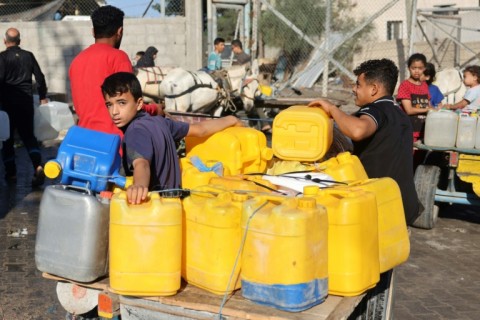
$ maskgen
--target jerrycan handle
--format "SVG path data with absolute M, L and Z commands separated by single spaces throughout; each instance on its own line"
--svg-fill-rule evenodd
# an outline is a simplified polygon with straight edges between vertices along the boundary
M 126 177 L 118 175 L 112 178 L 108 179 L 108 181 L 113 183 L 119 187 L 121 188 L 125 188 L 126 182 Z
M 63 189 L 68 190 L 72 190 L 84 193 L 88 195 L 92 195 L 92 191 L 89 189 L 85 187 L 75 186 L 71 185 L 67 185 L 63 187 L 65 188 Z
M 329 188 L 325 189 L 321 189 L 319 192 L 319 194 L 325 194 L 333 196 L 341 196 L 345 198 L 355 196 L 359 194 L 359 193 L 363 191 L 360 189 L 355 190 L 349 189 L 336 189 Z
M 206 193 L 210 194 L 214 197 L 218 197 L 219 196 L 223 198 L 224 197 L 231 197 L 231 192 L 225 189 L 223 186 L 219 185 L 204 185 L 206 186 L 201 186 L 190 190 L 190 195 L 194 195 L 197 193 L 205 194 Z
M 268 201 L 284 203 L 287 199 L 287 201 L 290 200 L 295 199 L 295 198 L 282 195 L 270 194 L 262 194 L 255 197 L 262 200 L 260 201 Z

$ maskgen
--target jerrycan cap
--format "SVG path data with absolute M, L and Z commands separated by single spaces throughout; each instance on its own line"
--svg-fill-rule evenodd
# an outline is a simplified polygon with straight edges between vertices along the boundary
M 58 162 L 54 161 L 49 161 L 45 164 L 44 168 L 44 172 L 47 177 L 51 179 L 54 179 L 59 176 L 62 169 L 61 165 Z
M 111 199 L 113 195 L 113 192 L 111 191 L 101 191 L 99 196 L 101 197 L 99 198 L 110 199 Z
M 315 208 L 316 206 L 316 200 L 313 198 L 299 198 L 298 201 L 298 205 L 297 207 L 301 209 L 308 209 Z
M 304 186 L 303 191 L 304 196 L 316 196 L 319 190 L 319 186 L 311 185 L 307 186 Z

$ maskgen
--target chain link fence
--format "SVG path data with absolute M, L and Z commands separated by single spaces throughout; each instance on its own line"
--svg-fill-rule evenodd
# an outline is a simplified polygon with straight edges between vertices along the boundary
M 119 1 L 111 0 L 112 1 L 93 0 L 7 0 L 1 2 L 0 9 L 0 22 L 19 21 L 33 21 L 60 20 L 68 16 L 90 16 L 94 10 L 103 5 L 112 5 L 122 9 L 125 13 L 127 18 L 132 17 L 138 18 L 143 17 L 185 16 L 185 0 L 157 0 L 153 1 L 145 0 Z
M 323 73 L 344 83 L 355 79 L 352 70 L 362 62 L 369 59 L 390 58 L 400 67 L 400 81 L 408 76 L 406 62 L 412 53 L 421 52 L 440 69 L 451 67 L 463 68 L 466 64 L 479 63 L 480 43 L 478 39 L 480 11 L 478 0 L 459 0 L 454 4 L 440 4 L 434 0 L 383 0 L 369 1 L 347 0 L 251 0 L 245 5 L 246 10 L 251 10 L 251 39 L 247 35 L 241 40 L 247 40 L 247 47 L 254 57 L 272 62 L 275 67 L 274 80 L 296 87 L 311 87 L 317 83 Z M 239 10 L 228 9 L 216 10 L 217 27 L 215 35 L 223 37 L 229 41 L 237 36 L 239 28 L 243 27 Z M 211 0 L 218 8 L 222 0 Z M 323 88 L 327 85 L 328 78 L 324 76 Z

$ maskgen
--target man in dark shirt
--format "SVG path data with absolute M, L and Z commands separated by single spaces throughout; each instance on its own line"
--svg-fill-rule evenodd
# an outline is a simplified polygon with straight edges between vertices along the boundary
M 4 42 L 6 46 L 6 50 L 0 53 L 0 58 L 4 67 L 3 72 L 3 84 L 1 87 L 1 102 L 4 110 L 8 114 L 10 122 L 10 138 L 3 143 L 2 156 L 5 168 L 5 177 L 7 181 L 16 181 L 16 170 L 14 144 L 14 133 L 16 129 L 28 152 L 34 169 L 34 176 L 32 180 L 32 185 L 37 186 L 43 184 L 44 178 L 41 155 L 37 140 L 34 134 L 34 119 L 32 77 L 34 75 L 37 84 L 38 92 L 41 104 L 47 103 L 46 95 L 47 90 L 45 78 L 34 56 L 31 52 L 24 50 L 19 47 L 20 41 L 20 34 L 18 30 L 14 28 L 9 28 L 6 32 Z
M 407 225 L 411 225 L 419 215 L 419 203 L 413 179 L 413 158 L 412 154 L 413 142 L 413 130 L 409 118 L 394 101 L 392 96 L 398 78 L 398 69 L 392 61 L 387 59 L 366 61 L 354 70 L 357 80 L 353 90 L 355 97 L 355 104 L 361 108 L 355 115 L 348 115 L 326 100 L 318 100 L 311 102 L 308 106 L 323 108 L 336 122 L 341 132 L 351 139 L 354 145 L 354 152 L 359 158 L 364 166 L 369 178 L 389 177 L 395 180 L 399 186 L 401 192 Z

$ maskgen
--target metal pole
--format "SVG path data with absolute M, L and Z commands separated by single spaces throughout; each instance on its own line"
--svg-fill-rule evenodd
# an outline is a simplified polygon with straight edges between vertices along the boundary
M 252 51 L 250 49 L 251 47 L 250 39 L 251 19 L 251 13 L 252 9 L 251 0 L 249 0 L 245 7 L 244 14 L 244 44 L 243 42 L 245 52 L 248 54 Z
M 426 21 L 427 21 L 437 28 L 439 30 L 446 34 L 446 36 L 452 40 L 452 41 L 466 50 L 472 53 L 473 53 L 476 58 L 480 58 L 480 54 L 479 54 L 465 45 L 461 42 L 456 39 L 445 30 L 439 25 L 436 23 L 432 21 L 427 17 L 425 15 Z
M 251 53 L 252 59 L 253 59 L 257 58 L 258 44 L 258 27 L 259 11 L 260 13 L 259 6 L 260 4 L 258 0 L 253 0 L 253 8 L 252 35 L 252 40 Z
M 329 41 L 330 33 L 331 11 L 331 0 L 327 0 L 326 5 L 326 11 L 325 30 L 324 34 L 325 48 L 326 51 L 329 52 Z M 328 55 L 325 55 L 324 63 L 324 67 L 322 79 L 322 97 L 326 97 L 328 93 L 328 86 L 329 66 L 329 62 L 330 54 L 326 54 Z
M 417 19 L 417 0 L 412 0 L 411 9 L 411 15 L 412 15 L 410 23 L 409 46 L 409 56 L 413 55 L 414 49 L 415 27 L 415 26 Z
M 142 18 L 145 16 L 148 11 L 154 0 L 151 0 L 149 4 L 147 6 L 143 14 L 142 13 Z
M 437 56 L 436 49 L 431 42 L 426 33 L 420 22 L 417 18 L 417 24 L 419 28 L 426 40 L 432 51 L 433 59 L 437 62 L 439 69 L 443 69 L 442 68 L 440 61 Z
M 457 45 L 455 45 L 455 67 L 458 67 L 460 64 L 460 47 Z M 462 18 L 459 17 L 457 21 L 457 26 L 458 24 L 457 31 L 457 39 L 460 43 L 461 41 L 461 30 Z
M 212 18 L 212 9 L 213 3 L 212 5 L 212 0 L 207 0 L 207 55 L 213 47 L 213 38 L 212 33 L 213 35 Z

